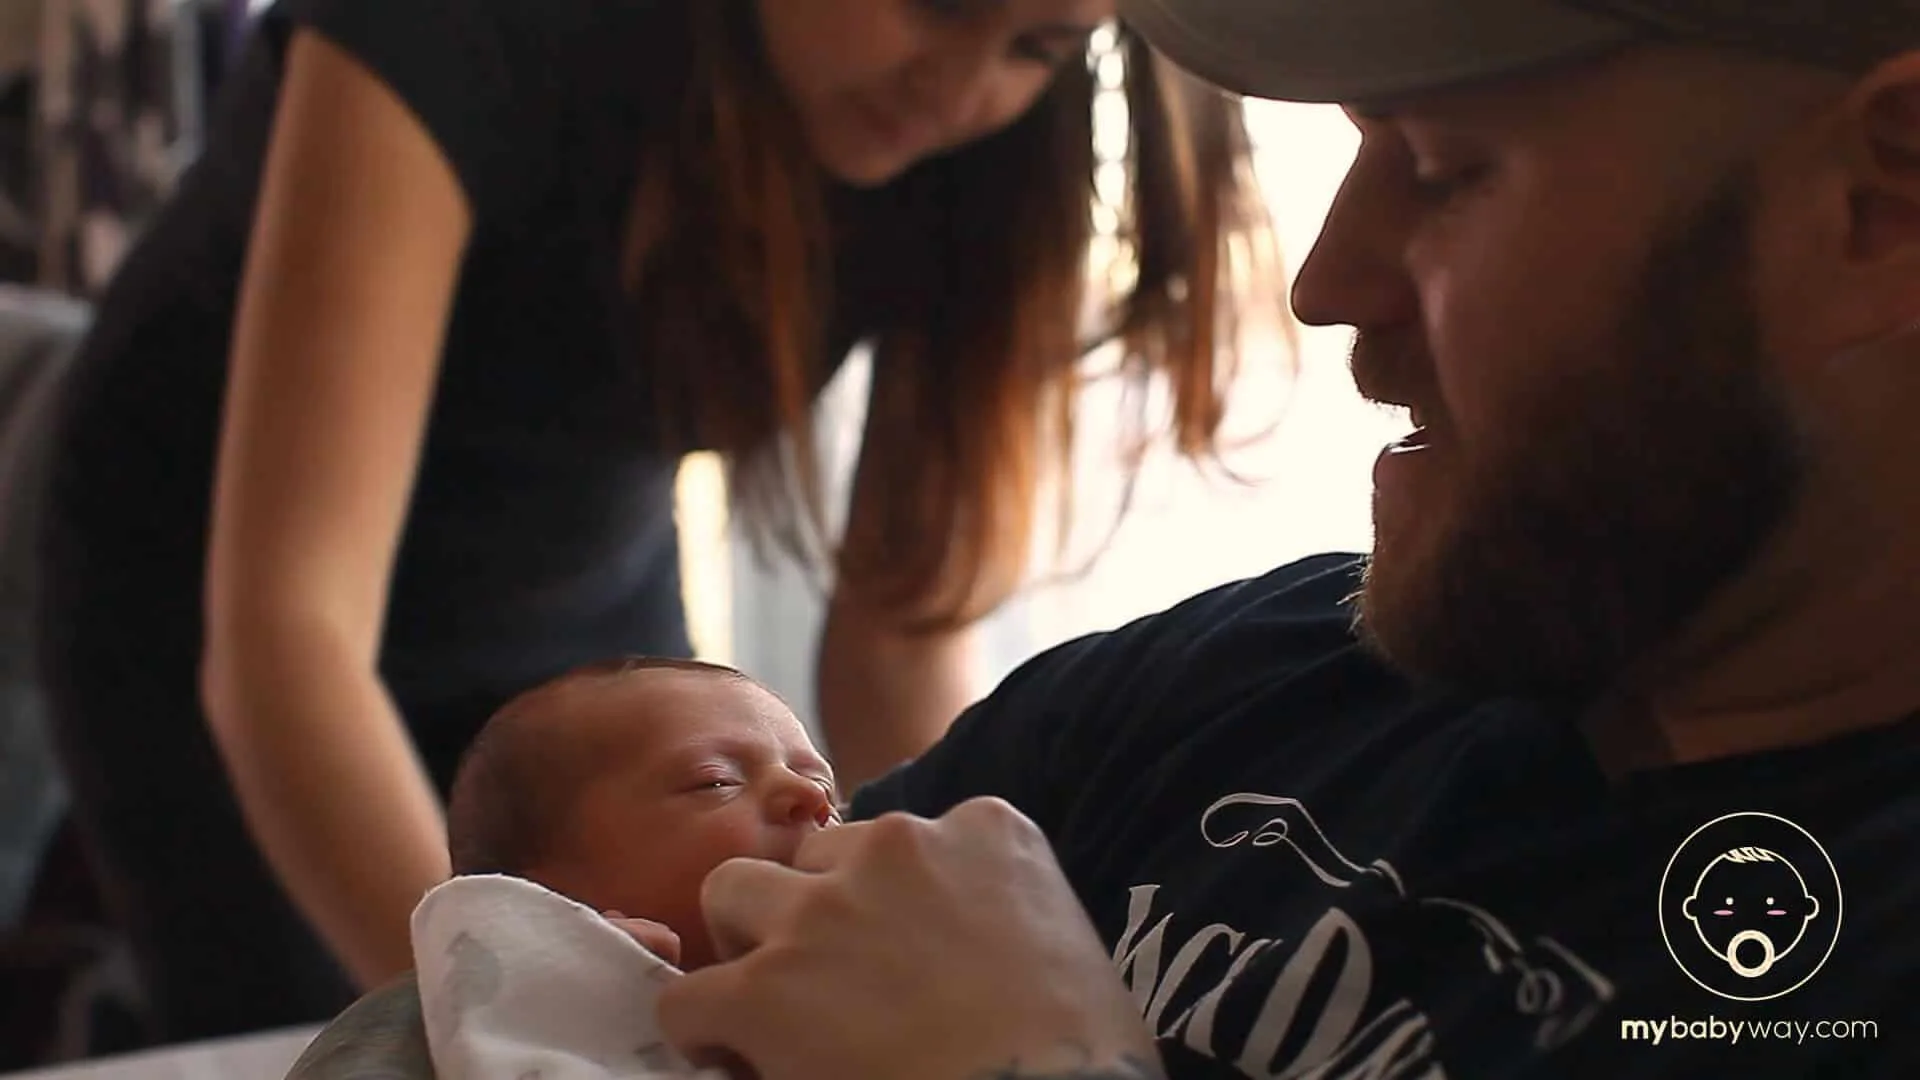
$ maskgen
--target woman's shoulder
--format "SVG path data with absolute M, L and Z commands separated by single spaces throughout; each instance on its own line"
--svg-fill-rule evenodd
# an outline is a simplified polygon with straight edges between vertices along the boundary
M 262 17 L 262 24 L 285 32 L 302 27 L 316 30 L 362 60 L 378 74 L 389 78 L 399 71 L 423 71 L 469 85 L 490 80 L 513 83 L 520 91 L 570 85 L 592 76 L 580 64 L 597 59 L 613 61 L 628 51 L 655 50 L 675 31 L 674 4 L 661 0 L 278 0 Z
M 660 106 L 646 99 L 650 86 L 648 54 L 660 53 L 677 31 L 674 3 L 663 0 L 279 0 L 264 17 L 266 32 L 284 42 L 298 29 L 312 30 L 355 59 L 402 100 L 444 152 L 482 216 L 523 210 L 514 200 L 538 185 L 538 178 L 559 160 L 562 140 L 576 134 L 584 122 L 600 118 L 616 123 L 635 110 Z
M 542 59 L 576 61 L 596 55 L 612 58 L 630 50 L 632 54 L 673 46 L 663 39 L 684 32 L 681 5 L 665 0 L 277 0 L 262 17 L 262 23 L 313 27 L 349 46 L 402 43 L 414 46 L 408 57 L 426 65 L 446 59 L 462 60 L 471 71 L 486 71 Z M 582 72 L 541 66 L 537 72 L 561 79 L 576 79 Z

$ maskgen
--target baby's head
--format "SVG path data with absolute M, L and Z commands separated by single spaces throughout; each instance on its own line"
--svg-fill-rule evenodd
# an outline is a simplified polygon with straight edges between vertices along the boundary
M 748 856 L 790 863 L 803 838 L 836 821 L 832 772 L 791 710 L 774 694 L 731 668 L 690 661 L 630 658 L 577 670 L 519 696 L 492 717 L 463 759 L 449 803 L 450 848 L 456 874 L 503 873 L 531 879 L 592 907 L 662 922 L 681 936 L 681 966 L 695 968 L 714 959 L 697 899 L 707 871 L 731 857 Z

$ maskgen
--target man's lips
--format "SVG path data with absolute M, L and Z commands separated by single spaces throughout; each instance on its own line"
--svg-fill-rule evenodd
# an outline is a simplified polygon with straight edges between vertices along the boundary
M 1432 446 L 1429 429 L 1417 426 L 1413 431 L 1388 445 L 1387 452 L 1393 454 L 1398 454 L 1428 449 Z
M 1436 441 L 1434 427 L 1430 424 L 1426 410 L 1418 406 L 1404 406 L 1409 412 L 1413 428 L 1409 433 L 1389 445 L 1388 451 L 1394 453 L 1426 449 L 1431 447 Z

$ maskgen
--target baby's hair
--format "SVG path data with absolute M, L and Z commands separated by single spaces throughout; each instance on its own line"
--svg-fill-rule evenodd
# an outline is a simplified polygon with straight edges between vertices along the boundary
M 573 682 L 600 677 L 617 677 L 645 670 L 678 670 L 709 673 L 739 680 L 748 680 L 748 676 L 732 667 L 701 660 L 671 657 L 631 655 L 582 665 L 520 696 L 516 701 L 538 694 L 547 689 L 556 689 Z M 511 708 L 514 703 L 510 701 L 507 707 Z
M 748 677 L 734 668 L 702 661 L 668 657 L 628 656 L 582 665 L 514 697 L 492 715 L 462 757 L 448 801 L 449 850 L 454 874 L 525 874 L 550 854 L 549 846 L 560 831 L 571 793 L 583 782 L 594 756 L 553 730 L 550 707 L 568 691 L 590 683 L 616 680 L 646 671 L 677 670 L 751 682 Z

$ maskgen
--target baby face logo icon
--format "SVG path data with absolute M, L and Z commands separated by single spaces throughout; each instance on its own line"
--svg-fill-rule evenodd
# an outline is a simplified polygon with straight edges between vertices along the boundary
M 1722 997 L 1742 1001 L 1765 1001 L 1789 993 L 1814 977 L 1837 941 L 1842 903 L 1837 874 L 1826 852 L 1808 832 L 1786 819 L 1762 812 L 1725 815 L 1696 829 L 1676 850 L 1662 879 L 1660 901 L 1661 929 L 1671 955 L 1685 973 L 1702 987 Z
M 1820 912 L 1819 900 L 1809 894 L 1803 877 L 1788 859 L 1764 848 L 1746 847 L 1728 851 L 1715 858 L 1701 874 L 1682 910 L 1702 941 L 1738 975 L 1751 980 L 1765 975 L 1800 943 L 1808 925 Z

